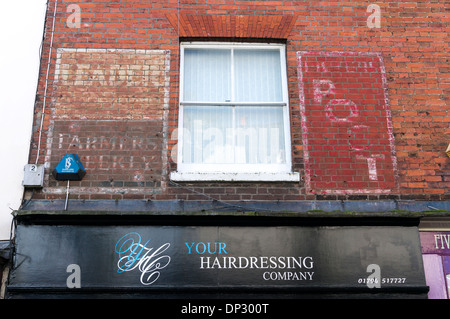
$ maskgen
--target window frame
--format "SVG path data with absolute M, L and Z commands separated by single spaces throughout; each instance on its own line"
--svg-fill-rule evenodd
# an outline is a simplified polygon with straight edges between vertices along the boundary
M 251 43 L 229 42 L 181 42 L 180 47 L 179 100 L 178 129 L 177 158 L 177 172 L 171 172 L 171 179 L 178 181 L 205 181 L 209 180 L 228 181 L 286 181 L 299 182 L 299 173 L 292 172 L 292 163 L 291 140 L 289 108 L 289 99 L 287 77 L 286 48 L 285 44 L 275 43 Z M 227 164 L 183 163 L 183 145 L 184 107 L 190 105 L 227 106 L 279 106 L 283 108 L 283 121 L 285 152 L 285 163 L 279 164 Z M 280 54 L 281 85 L 282 93 L 282 101 L 276 102 L 244 102 L 228 101 L 224 102 L 212 101 L 184 101 L 184 79 L 185 73 L 184 54 L 185 50 L 190 48 L 199 49 L 243 49 L 278 50 Z M 231 90 L 233 90 L 234 80 L 234 74 L 231 74 Z M 231 70 L 233 70 L 234 66 L 232 61 Z

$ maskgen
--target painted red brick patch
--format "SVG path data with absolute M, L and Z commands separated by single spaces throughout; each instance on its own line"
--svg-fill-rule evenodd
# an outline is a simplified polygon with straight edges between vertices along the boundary
M 305 180 L 306 191 L 310 194 L 361 194 L 370 193 L 387 194 L 395 189 L 397 172 L 390 111 L 388 100 L 384 66 L 381 56 L 375 53 L 337 52 L 297 52 L 300 101 L 300 108 L 302 119 L 302 133 L 304 146 Z
M 54 121 L 52 146 L 48 153 L 51 167 L 55 167 L 65 153 L 77 153 L 87 173 L 81 182 L 71 184 L 79 188 L 72 190 L 72 194 L 89 194 L 91 199 L 94 194 L 113 194 L 108 188 L 114 187 L 116 192 L 124 196 L 128 194 L 141 194 L 150 192 L 141 188 L 150 187 L 156 192 L 161 184 L 161 178 L 163 167 L 163 157 L 162 153 L 163 141 L 163 129 L 161 121 L 141 120 L 73 120 L 59 119 Z M 50 177 L 47 193 L 56 192 L 52 187 L 64 185 L 65 181 L 59 182 Z

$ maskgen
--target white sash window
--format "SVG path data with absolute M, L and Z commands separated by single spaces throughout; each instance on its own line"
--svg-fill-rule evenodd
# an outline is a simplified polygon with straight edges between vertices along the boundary
M 178 172 L 172 174 L 171 179 L 186 180 L 298 180 L 298 174 L 291 174 L 291 159 L 287 83 L 285 53 L 285 45 L 271 44 L 242 44 L 190 43 L 181 45 L 180 102 L 177 164 Z

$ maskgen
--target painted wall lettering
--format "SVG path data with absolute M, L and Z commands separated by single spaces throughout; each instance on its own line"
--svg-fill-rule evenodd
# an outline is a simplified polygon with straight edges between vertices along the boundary
M 222 293 L 231 288 L 238 292 L 250 292 L 248 288 L 275 293 L 281 289 L 292 290 L 293 294 L 302 293 L 296 288 L 301 288 L 309 295 L 311 289 L 335 287 L 344 292 L 356 288 L 370 292 L 366 284 L 372 278 L 381 274 L 381 288 L 400 287 L 406 284 L 424 286 L 422 259 L 417 228 L 400 226 L 350 226 L 340 227 L 298 226 L 210 225 L 206 226 L 184 225 L 153 225 L 145 222 L 140 225 L 96 225 L 30 225 L 18 223 L 17 252 L 8 289 L 20 293 L 38 287 L 46 291 L 64 292 L 89 293 L 100 288 L 106 293 L 119 293 L 123 291 L 140 294 L 185 294 L 185 289 L 206 294 Z M 373 264 L 378 265 L 381 271 L 374 272 L 374 268 L 366 268 Z M 61 242 L 67 243 L 67 249 L 61 249 Z M 69 290 L 80 286 L 81 290 Z
M 81 269 L 79 265 L 75 264 L 71 264 L 67 266 L 66 272 L 71 273 L 67 278 L 66 283 L 66 284 L 68 288 L 81 288 Z
M 379 265 L 375 264 L 370 264 L 369 266 L 368 264 L 367 271 L 368 273 L 372 273 L 368 276 L 367 280 L 367 284 L 368 288 L 380 288 L 381 286 L 381 270 Z
M 442 231 L 443 232 L 421 232 L 420 235 L 421 243 L 422 247 L 422 251 L 427 254 L 444 254 L 448 255 L 450 252 L 450 232 L 446 232 Z
M 67 6 L 67 13 L 70 13 L 66 21 L 67 27 L 72 28 L 80 28 L 81 24 L 81 7 L 76 4 L 71 4 Z
M 162 152 L 163 138 L 161 123 L 154 121 L 124 121 L 116 120 L 105 123 L 92 120 L 54 120 L 54 125 L 51 151 L 48 155 L 52 167 L 55 167 L 65 153 L 77 153 L 88 173 L 83 181 L 89 181 L 90 189 L 78 190 L 89 193 L 103 192 L 95 187 L 140 186 L 159 186 L 158 177 L 161 173 L 163 156 Z
M 205 242 L 193 243 L 195 242 L 190 243 L 186 242 L 185 244 L 188 250 L 188 254 L 196 253 L 199 254 L 228 254 L 226 250 L 225 251 L 226 245 L 227 244 L 222 242 L 218 242 L 210 243 L 212 242 L 203 243 Z

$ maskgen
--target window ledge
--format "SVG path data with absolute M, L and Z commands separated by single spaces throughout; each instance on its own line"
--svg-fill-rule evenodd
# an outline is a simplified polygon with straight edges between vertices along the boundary
M 209 173 L 197 173 L 175 172 L 170 172 L 170 179 L 174 181 L 218 181 L 244 181 L 249 182 L 253 181 L 258 182 L 276 182 L 280 181 L 287 182 L 299 182 L 300 178 L 300 174 L 298 172 L 288 173 Z

